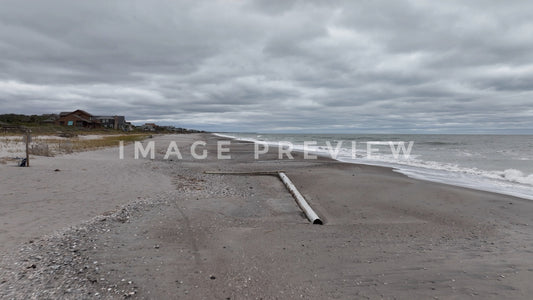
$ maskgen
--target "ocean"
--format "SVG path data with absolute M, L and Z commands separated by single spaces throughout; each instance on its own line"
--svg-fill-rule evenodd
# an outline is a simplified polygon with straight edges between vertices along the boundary
M 395 171 L 413 178 L 437 182 L 510 195 L 522 198 L 533 200 L 533 135 L 429 135 L 425 134 L 407 135 L 367 134 L 270 134 L 248 133 L 219 133 L 219 135 L 249 141 L 278 145 L 281 141 L 291 143 L 296 151 L 303 151 L 305 140 L 309 143 L 306 148 L 311 153 L 332 157 L 343 162 L 392 167 Z M 411 142 L 411 152 L 407 154 Z

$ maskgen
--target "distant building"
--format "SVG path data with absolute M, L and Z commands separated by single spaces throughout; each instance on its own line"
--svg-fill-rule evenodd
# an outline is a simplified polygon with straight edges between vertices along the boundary
M 72 112 L 61 112 L 55 121 L 55 125 L 66 126 L 72 126 L 88 128 L 106 128 L 127 131 L 133 130 L 132 124 L 126 121 L 124 116 L 120 116 L 116 115 L 112 116 L 95 116 L 85 111 L 81 110 L 77 110 Z
M 132 131 L 136 128 L 135 127 L 131 122 L 125 122 L 124 127 L 123 131 L 124 130 L 125 131 Z
M 93 118 L 98 121 L 101 125 L 101 126 L 106 128 L 115 129 L 126 130 L 126 124 L 125 117 L 123 116 L 118 116 L 114 115 L 116 116 L 94 116 Z
M 87 128 L 97 128 L 101 126 L 98 120 L 94 119 L 94 116 L 87 112 L 82 110 L 77 110 L 72 112 L 61 112 L 58 119 L 55 122 L 56 125 L 65 126 L 71 126 Z
M 141 129 L 145 131 L 156 131 L 156 129 L 158 126 L 154 123 L 145 123 L 145 124 L 141 126 Z

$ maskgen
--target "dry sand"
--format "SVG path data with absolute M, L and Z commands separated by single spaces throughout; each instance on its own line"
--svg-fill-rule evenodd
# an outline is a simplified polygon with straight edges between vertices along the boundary
M 0 296 L 19 298 L 53 298 L 226 299 L 288 299 L 431 298 L 528 299 L 533 292 L 531 281 L 533 273 L 533 203 L 527 200 L 411 179 L 385 168 L 340 163 L 324 158 L 315 161 L 303 160 L 299 153 L 294 160 L 278 161 L 275 151 L 254 161 L 251 143 L 232 141 L 231 160 L 217 161 L 215 142 L 221 138 L 208 135 L 177 135 L 154 137 L 158 151 L 155 160 L 133 160 L 131 146 L 126 148 L 126 160 L 118 160 L 117 149 L 100 150 L 52 158 L 36 158 L 31 168 L 19 168 L 0 165 L 1 250 L 4 255 L 0 277 Z M 273 176 L 204 175 L 205 170 L 236 171 L 261 171 L 284 170 L 326 223 L 322 226 L 309 224 L 279 179 Z M 207 160 L 193 160 L 187 146 L 197 139 L 208 141 L 209 155 Z M 177 141 L 184 159 L 163 160 L 163 155 L 170 141 Z
M 105 149 L 107 150 L 93 151 L 55 157 L 31 157 L 31 168 L 21 168 L 16 166 L 16 161 L 0 166 L 1 177 L 0 188 L 0 218 L 2 226 L 0 230 L 0 250 L 4 251 L 9 248 L 22 242 L 30 240 L 105 213 L 140 197 L 150 196 L 154 193 L 167 190 L 171 187 L 170 179 L 165 175 L 152 169 L 148 162 L 127 157 L 122 161 L 117 161 L 118 155 L 117 149 Z

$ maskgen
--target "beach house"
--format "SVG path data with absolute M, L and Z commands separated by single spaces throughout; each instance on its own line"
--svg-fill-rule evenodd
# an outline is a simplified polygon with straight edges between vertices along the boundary
M 65 126 L 72 126 L 88 128 L 97 128 L 101 126 L 100 121 L 96 120 L 94 116 L 87 112 L 79 109 L 72 112 L 62 112 L 59 114 L 59 118 L 55 121 L 56 125 Z
M 106 128 L 115 129 L 126 130 L 126 121 L 124 116 L 120 116 L 114 115 L 116 116 L 94 116 L 93 119 L 98 121 L 101 125 L 101 126 Z
M 141 126 L 141 129 L 145 131 L 156 131 L 156 129 L 158 126 L 154 123 L 145 123 L 145 124 Z

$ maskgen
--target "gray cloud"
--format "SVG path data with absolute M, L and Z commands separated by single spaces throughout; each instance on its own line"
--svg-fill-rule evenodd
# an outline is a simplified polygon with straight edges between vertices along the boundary
M 533 60 L 533 23 L 529 15 L 533 5 L 522 1 L 242 1 L 233 0 L 203 1 L 23 1 L 3 0 L 0 12 L 0 109 L 2 113 L 47 113 L 81 108 L 96 113 L 117 113 L 137 122 L 153 121 L 165 124 L 219 131 L 412 132 L 530 132 L 533 128 Z

